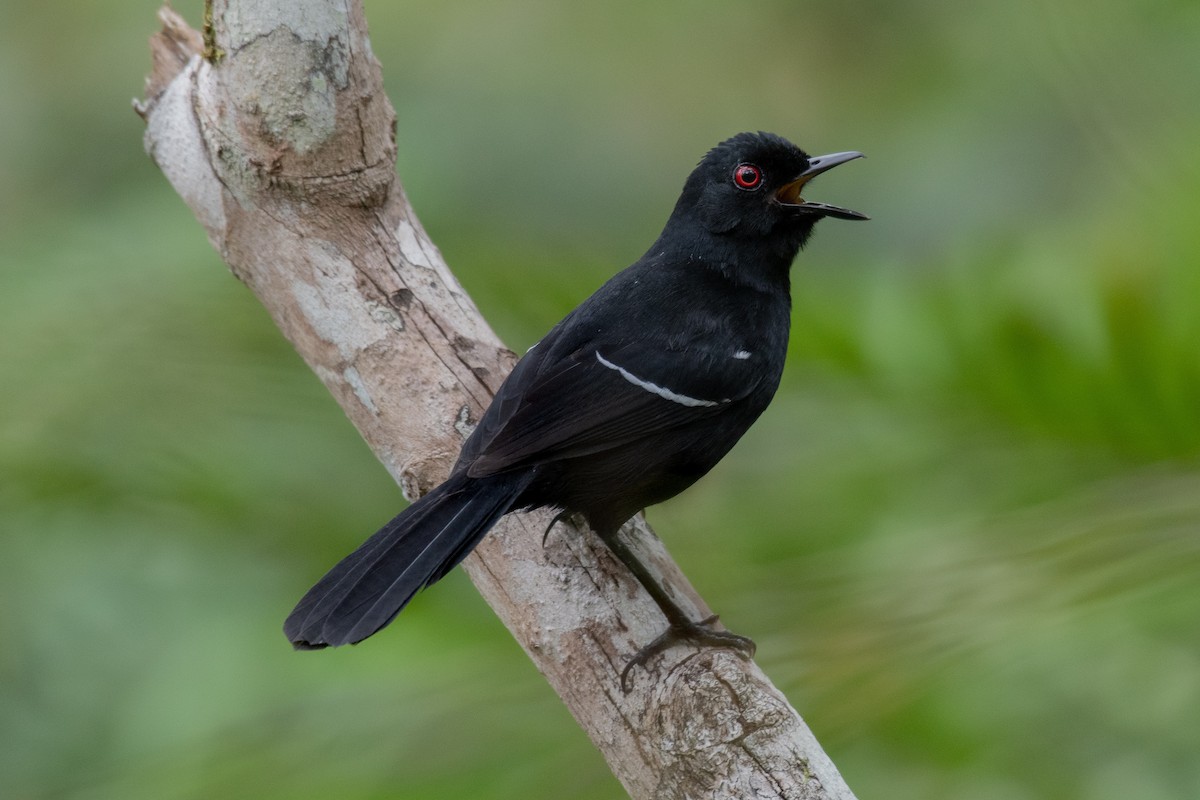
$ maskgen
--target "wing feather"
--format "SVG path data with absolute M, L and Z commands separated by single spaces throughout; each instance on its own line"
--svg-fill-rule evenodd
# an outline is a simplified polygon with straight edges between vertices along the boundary
M 520 377 L 528 380 L 523 391 L 506 397 L 503 391 L 496 398 L 504 415 L 487 421 L 491 428 L 469 460 L 469 475 L 478 477 L 563 458 L 575 457 L 619 447 L 653 432 L 691 423 L 721 413 L 753 392 L 758 382 L 750 365 L 735 364 L 716 369 L 709 354 L 701 352 L 661 353 L 637 343 L 603 349 L 589 344 L 561 359 L 554 359 L 542 373 L 532 363 Z M 622 365 L 646 364 L 639 372 Z

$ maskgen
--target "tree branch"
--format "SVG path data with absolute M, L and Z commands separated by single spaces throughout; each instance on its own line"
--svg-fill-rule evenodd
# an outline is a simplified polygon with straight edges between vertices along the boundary
M 460 446 L 516 358 L 498 341 L 417 221 L 395 176 L 394 112 L 383 91 L 379 65 L 371 54 L 361 4 L 358 0 L 267 3 L 226 0 L 207 7 L 204 37 L 167 7 L 159 12 L 164 29 L 151 39 L 153 70 L 137 110 L 146 121 L 145 148 L 192 210 L 233 273 L 255 292 L 280 329 L 335 397 L 409 498 L 417 497 L 445 478 Z M 850 800 L 854 797 L 794 709 L 753 663 L 727 651 L 673 647 L 632 676 L 630 694 L 621 693 L 618 674 L 629 658 L 665 627 L 657 607 L 590 531 L 556 529 L 543 549 L 542 534 L 550 513 L 508 515 L 463 564 L 473 581 L 589 735 L 634 798 L 740 797 Z M 640 517 L 625 530 L 636 548 L 699 619 L 710 613 Z

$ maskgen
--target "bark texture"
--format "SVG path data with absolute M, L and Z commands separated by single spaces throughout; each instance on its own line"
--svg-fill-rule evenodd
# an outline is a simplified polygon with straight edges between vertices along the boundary
M 332 393 L 410 499 L 444 479 L 464 439 L 515 360 L 486 324 L 415 217 L 395 176 L 394 112 L 383 91 L 379 66 L 371 52 L 361 5 L 357 0 L 225 1 L 206 7 L 204 34 L 194 31 L 168 7 L 159 12 L 163 30 L 151 38 L 152 71 L 137 110 L 146 121 L 145 147 L 198 219 L 231 271 L 257 295 L 281 330 Z M 464 564 L 473 582 L 570 709 L 633 798 L 799 798 L 843 800 L 854 797 L 794 709 L 754 664 L 726 651 L 673 648 L 633 674 L 628 695 L 620 690 L 619 675 L 626 661 L 665 627 L 656 605 L 589 531 L 560 527 L 541 546 L 548 513 L 508 515 Z M 710 613 L 641 519 L 627 525 L 626 536 L 698 618 Z

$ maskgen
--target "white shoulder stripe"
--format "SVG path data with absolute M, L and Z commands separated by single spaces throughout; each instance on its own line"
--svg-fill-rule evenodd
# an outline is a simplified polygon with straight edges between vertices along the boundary
M 689 407 L 708 407 L 715 406 L 727 401 L 716 401 L 697 399 L 676 393 L 666 388 L 640 378 L 634 375 L 625 369 L 609 361 L 596 350 L 595 355 L 600 364 L 619 373 L 626 381 L 670 401 Z

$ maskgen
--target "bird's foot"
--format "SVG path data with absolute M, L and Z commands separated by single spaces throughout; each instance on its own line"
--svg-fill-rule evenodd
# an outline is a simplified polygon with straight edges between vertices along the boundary
M 689 644 L 700 646 L 725 648 L 737 651 L 740 656 L 746 659 L 752 658 L 756 650 L 756 643 L 749 638 L 728 631 L 714 630 L 711 626 L 719 620 L 716 614 L 698 622 L 673 622 L 664 633 L 636 653 L 623 669 L 620 680 L 623 693 L 628 693 L 627 679 L 629 674 L 635 667 L 644 665 L 654 656 L 677 644 Z
M 572 511 L 563 510 L 554 516 L 543 532 L 542 543 L 542 547 L 545 548 L 550 532 L 558 523 L 571 520 L 574 515 Z

